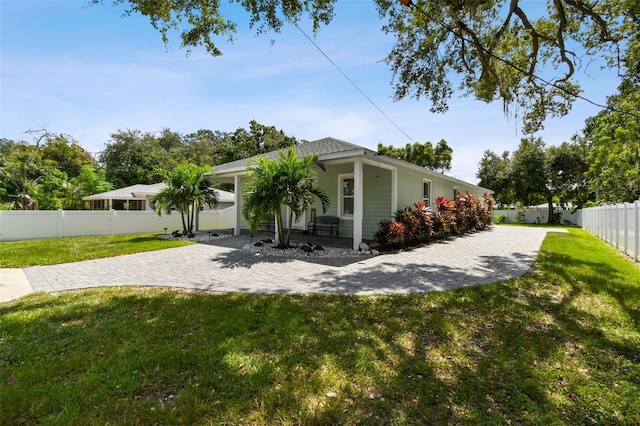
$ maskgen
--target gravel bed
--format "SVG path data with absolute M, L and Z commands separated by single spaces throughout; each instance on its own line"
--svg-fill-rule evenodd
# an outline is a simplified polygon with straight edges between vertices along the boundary
M 184 235 L 179 237 L 175 237 L 170 234 L 165 234 L 157 236 L 162 239 L 173 240 L 179 240 L 199 242 L 205 242 L 217 240 L 225 238 L 232 236 L 231 234 L 217 234 L 206 232 L 195 232 L 193 238 L 189 238 L 188 236 Z
M 297 258 L 305 259 L 306 258 L 362 258 L 371 257 L 377 253 L 370 250 L 355 250 L 347 248 L 340 248 L 322 245 L 322 249 L 316 250 L 314 245 L 314 250 L 310 252 L 304 251 L 301 247 L 306 243 L 298 242 L 293 242 L 294 247 L 285 250 L 277 248 L 275 243 L 262 243 L 262 246 L 256 246 L 253 244 L 247 244 L 242 247 L 243 251 L 252 252 L 259 256 L 271 256 Z M 225 238 L 232 236 L 231 234 L 222 234 L 214 235 L 207 232 L 196 232 L 194 238 L 188 238 L 186 235 L 175 238 L 172 234 L 160 235 L 159 238 L 173 240 L 177 239 L 204 243 Z
M 265 243 L 261 246 L 257 246 L 250 244 L 243 246 L 243 250 L 253 252 L 257 255 L 272 256 L 298 258 L 304 259 L 309 258 L 348 258 L 361 257 L 363 258 L 372 256 L 371 251 L 357 251 L 352 249 L 323 246 L 321 250 L 314 250 L 310 252 L 306 252 L 300 248 L 298 248 L 305 244 L 300 244 L 297 248 L 293 247 L 289 249 L 282 249 L 275 247 L 275 244 Z

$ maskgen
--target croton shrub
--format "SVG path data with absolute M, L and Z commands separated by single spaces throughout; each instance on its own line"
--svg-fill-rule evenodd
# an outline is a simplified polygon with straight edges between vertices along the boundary
M 491 194 L 485 193 L 482 201 L 468 192 L 458 193 L 454 201 L 444 197 L 435 198 L 435 211 L 423 202 L 419 202 L 410 207 L 406 207 L 396 212 L 393 220 L 384 220 L 380 222 L 378 229 L 374 235 L 374 239 L 385 249 L 401 248 L 422 245 L 438 239 L 482 229 L 491 224 L 491 212 L 494 202 Z

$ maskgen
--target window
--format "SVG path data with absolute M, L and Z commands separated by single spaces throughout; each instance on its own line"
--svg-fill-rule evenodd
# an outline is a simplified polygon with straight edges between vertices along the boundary
M 423 179 L 422 188 L 422 201 L 428 206 L 430 206 L 431 196 L 431 181 L 429 180 Z
M 354 178 L 352 173 L 347 175 L 339 175 L 339 212 L 340 216 L 353 216 L 354 212 Z
M 454 202 L 457 198 L 459 192 L 459 188 L 457 187 L 453 187 L 453 200 Z

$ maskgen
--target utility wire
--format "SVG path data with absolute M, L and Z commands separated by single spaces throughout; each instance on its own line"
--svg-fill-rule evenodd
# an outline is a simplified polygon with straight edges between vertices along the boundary
M 424 10 L 419 7 L 411 0 L 400 0 L 401 4 L 410 8 L 412 7 L 424 15 L 428 19 L 433 20 L 455 36 L 475 46 L 481 50 L 486 54 L 499 61 L 500 61 L 518 71 L 524 75 L 532 77 L 544 83 L 560 90 L 571 96 L 585 101 L 595 106 L 615 112 L 630 115 L 637 118 L 640 118 L 640 116 L 632 112 L 620 110 L 614 107 L 600 104 L 578 94 L 574 93 L 567 89 L 552 82 L 546 80 L 538 75 L 531 73 L 531 74 L 510 61 L 495 55 L 493 52 L 481 45 L 477 45 L 471 40 L 459 33 L 450 26 L 441 20 L 430 16 Z
M 293 23 L 296 27 L 315 47 L 347 80 L 391 123 L 411 142 L 416 142 L 396 123 L 363 91 L 338 65 L 316 44 L 314 40 L 310 37 L 299 27 L 297 23 Z

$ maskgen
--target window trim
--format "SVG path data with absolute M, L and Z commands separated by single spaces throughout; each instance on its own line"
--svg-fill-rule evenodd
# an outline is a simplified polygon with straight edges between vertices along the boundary
M 427 200 L 427 207 L 431 207 L 432 193 L 432 181 L 429 179 L 424 178 L 422 179 L 422 183 L 421 192 L 422 192 L 421 196 L 421 200 L 425 203 L 424 190 L 424 184 L 427 183 L 429 184 L 429 189 L 426 200 Z
M 343 194 L 343 185 L 345 179 L 354 179 L 354 196 L 347 196 L 347 198 L 353 199 L 355 204 L 355 182 L 354 173 L 345 173 L 343 174 L 338 174 L 338 207 L 338 215 L 341 219 L 350 220 L 354 220 L 354 213 L 348 214 L 343 214 L 344 199 L 345 197 Z

